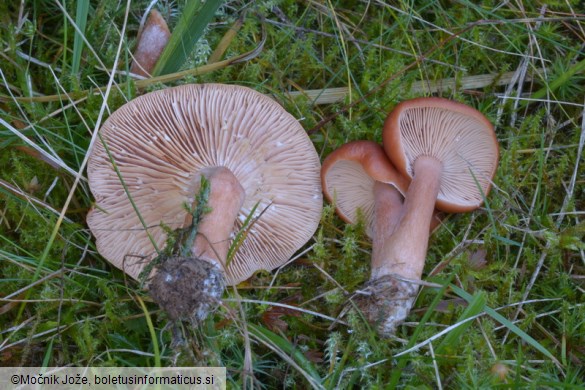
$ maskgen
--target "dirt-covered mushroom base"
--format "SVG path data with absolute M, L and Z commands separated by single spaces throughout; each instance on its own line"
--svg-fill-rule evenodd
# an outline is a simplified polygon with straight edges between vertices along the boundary
M 398 326 L 403 322 L 408 315 L 416 297 L 418 290 L 418 285 L 407 281 L 397 279 L 391 275 L 386 275 L 370 281 L 359 291 L 351 299 L 363 313 L 366 318 L 377 330 L 382 337 L 390 337 L 394 335 Z
M 225 279 L 223 271 L 217 266 L 207 261 L 196 258 L 172 256 L 165 259 L 159 266 L 149 285 L 150 294 L 155 302 L 165 311 L 171 320 L 186 320 L 197 323 L 201 321 L 218 306 L 225 287 Z

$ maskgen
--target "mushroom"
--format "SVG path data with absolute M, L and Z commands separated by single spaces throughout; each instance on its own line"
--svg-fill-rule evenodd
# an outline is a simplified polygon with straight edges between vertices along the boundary
M 366 224 L 366 234 L 376 242 L 381 242 L 392 233 L 398 221 L 403 200 L 403 195 L 407 190 L 409 180 L 398 173 L 386 155 L 382 146 L 372 141 L 361 141 L 351 141 L 332 152 L 323 162 L 321 172 L 321 182 L 325 198 L 330 202 L 335 204 L 337 214 L 346 222 L 355 224 L 358 220 L 358 213 L 361 212 Z M 439 211 L 431 223 L 431 233 L 440 225 Z M 375 241 L 375 233 L 382 235 Z
M 400 103 L 389 115 L 384 124 L 383 141 L 385 152 L 400 173 L 412 179 L 407 191 L 397 227 L 389 238 L 383 242 L 381 253 L 385 257 L 384 262 L 390 266 L 381 268 L 366 290 L 370 293 L 365 303 L 367 317 L 379 325 L 378 331 L 385 336 L 392 335 L 397 327 L 407 316 L 415 298 L 421 278 L 428 246 L 429 228 L 435 206 L 440 210 L 448 212 L 459 212 L 470 211 L 480 206 L 489 192 L 498 161 L 498 145 L 493 126 L 479 111 L 460 103 L 441 98 L 418 98 Z
M 144 26 L 140 31 L 138 35 L 138 43 L 133 56 L 134 60 L 130 70 L 131 73 L 145 77 L 150 77 L 155 67 L 157 62 L 168 42 L 170 38 L 171 34 L 166 22 L 160 13 L 156 10 L 152 10 Z
M 213 265 L 208 272 L 215 285 L 218 277 L 215 268 L 228 285 L 234 285 L 248 278 L 258 270 L 271 270 L 284 264 L 315 232 L 322 211 L 322 199 L 319 175 L 320 163 L 317 153 L 302 126 L 275 101 L 246 87 L 212 84 L 173 87 L 146 94 L 127 103 L 112 114 L 100 129 L 101 143 L 97 143 L 91 152 L 88 167 L 89 184 L 96 201 L 95 207 L 88 213 L 87 222 L 96 239 L 97 250 L 109 261 L 136 280 L 165 247 L 169 231 L 187 228 L 191 225 L 192 214 L 188 209 L 194 205 L 201 186 L 201 175 L 209 181 L 208 206 L 211 210 L 203 216 L 193 245 L 187 257 Z M 170 284 L 186 284 L 193 266 L 180 257 L 158 268 Z M 246 233 L 231 262 L 227 265 L 227 252 L 234 238 L 244 227 Z M 199 289 L 210 281 L 202 276 Z M 211 289 L 211 295 L 218 296 L 218 289 Z M 186 271 L 172 271 L 175 265 Z M 253 221 L 249 226 L 244 226 L 247 220 Z M 173 293 L 180 297 L 181 291 Z
M 393 225 L 397 222 L 403 199 L 402 194 L 407 188 L 409 180 L 400 176 L 388 159 L 382 146 L 372 141 L 353 141 L 340 147 L 327 156 L 323 163 L 321 171 L 321 182 L 325 198 L 330 202 L 335 204 L 337 213 L 345 222 L 356 223 L 358 219 L 358 213 L 361 212 L 365 222 L 367 235 L 372 238 L 383 229 L 377 226 L 376 222 L 384 223 L 386 230 L 393 230 Z
M 323 161 L 321 172 L 321 181 L 325 198 L 336 206 L 337 213 L 345 222 L 354 223 L 358 221 L 358 213 L 361 212 L 366 224 L 366 233 L 372 240 L 372 254 L 371 277 L 368 285 L 375 284 L 377 279 L 391 271 L 394 265 L 389 262 L 384 250 L 388 250 L 384 244 L 391 236 L 398 224 L 401 214 L 404 199 L 403 194 L 407 191 L 409 179 L 399 174 L 388 158 L 382 146 L 372 141 L 353 141 L 342 146 L 334 151 Z M 429 228 L 431 233 L 439 226 L 441 220 L 436 211 Z M 360 307 L 363 299 L 357 294 L 356 302 Z M 367 303 L 364 308 L 369 312 Z M 375 318 L 372 322 L 377 322 Z

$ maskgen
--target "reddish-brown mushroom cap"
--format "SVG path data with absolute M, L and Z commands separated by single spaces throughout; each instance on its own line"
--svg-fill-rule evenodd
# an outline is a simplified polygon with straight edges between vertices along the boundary
M 381 145 L 371 141 L 356 141 L 345 144 L 333 152 L 323 161 L 321 172 L 321 182 L 325 198 L 330 202 L 335 204 L 338 215 L 345 221 L 349 223 L 357 222 L 359 209 L 368 225 L 367 235 L 372 236 L 375 203 L 374 186 L 376 181 L 392 186 L 401 194 L 405 193 L 408 186 L 408 180 L 399 174 L 389 161 Z
M 241 229 L 245 220 L 257 205 L 253 218 L 257 217 L 226 271 L 227 283 L 234 284 L 246 279 L 259 269 L 270 270 L 282 265 L 313 235 L 321 215 L 322 199 L 319 175 L 320 167 L 318 156 L 306 133 L 297 120 L 274 101 L 248 88 L 215 84 L 181 86 L 149 93 L 131 101 L 113 113 L 100 129 L 102 142 L 98 143 L 91 152 L 88 168 L 89 183 L 97 204 L 88 215 L 87 222 L 96 238 L 98 251 L 113 264 L 135 278 L 157 254 L 152 242 L 161 250 L 168 238 L 163 225 L 173 230 L 184 226 L 188 213 L 184 205 L 192 205 L 199 186 L 199 178 L 206 168 L 224 167 L 236 177 L 245 193 L 243 204 L 233 225 L 232 236 Z
M 498 162 L 498 145 L 493 126 L 482 113 L 471 107 L 443 98 L 429 97 L 414 99 L 400 103 L 388 116 L 384 126 L 383 138 L 384 148 L 390 159 L 401 173 L 412 178 L 415 174 L 413 169 L 414 161 L 421 156 L 431 157 L 441 162 L 443 167 L 440 189 L 436 205 L 438 209 L 449 212 L 461 212 L 473 210 L 481 205 L 485 196 L 489 193 Z

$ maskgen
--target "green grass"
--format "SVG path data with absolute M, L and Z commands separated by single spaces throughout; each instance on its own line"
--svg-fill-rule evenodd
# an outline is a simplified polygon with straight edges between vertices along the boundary
M 134 1 L 128 13 L 125 2 L 105 1 L 86 2 L 33 0 L 0 4 L 0 366 L 114 365 L 118 366 L 199 365 L 226 366 L 231 386 L 346 388 L 350 387 L 493 388 L 577 388 L 585 386 L 585 227 L 584 108 L 585 74 L 584 69 L 585 17 L 578 1 L 548 1 L 546 7 L 529 2 L 413 1 L 409 2 L 295 1 L 226 2 L 215 11 L 195 10 L 185 17 L 186 1 L 159 1 L 157 6 L 173 30 L 190 18 L 204 21 L 185 56 L 172 56 L 173 72 L 152 80 L 134 81 L 124 74 L 147 1 Z M 433 92 L 477 107 L 495 124 L 500 146 L 500 165 L 485 207 L 470 214 L 450 215 L 431 239 L 424 278 L 444 287 L 423 289 L 406 324 L 400 327 L 395 339 L 380 339 L 357 311 L 351 310 L 337 324 L 331 320 L 341 314 L 349 295 L 368 280 L 371 246 L 361 225 L 345 225 L 327 204 L 315 236 L 299 259 L 275 274 L 261 272 L 235 290 L 228 289 L 223 307 L 197 329 L 181 323 L 174 328 L 138 284 L 114 269 L 98 254 L 84 218 L 93 201 L 85 179 L 84 163 L 97 126 L 117 107 L 147 91 L 185 83 L 217 82 L 244 85 L 273 96 L 304 125 L 322 159 L 347 141 L 362 139 L 381 141 L 381 127 L 387 113 L 401 100 L 424 95 L 419 82 L 439 82 L 445 79 L 458 79 L 456 87 Z M 286 93 L 340 87 L 348 88 L 334 103 L 324 104 Z M 475 76 L 516 72 L 522 82 L 499 79 L 481 89 L 465 84 Z M 221 44 L 222 60 L 209 65 L 207 56 Z M 122 73 L 110 76 L 113 65 Z M 228 33 L 237 24 L 237 34 Z

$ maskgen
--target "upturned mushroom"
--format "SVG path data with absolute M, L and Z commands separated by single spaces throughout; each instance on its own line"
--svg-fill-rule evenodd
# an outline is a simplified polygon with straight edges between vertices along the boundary
M 419 98 L 400 103 L 389 115 L 384 125 L 383 142 L 386 153 L 400 173 L 412 179 L 407 191 L 397 227 L 388 240 L 384 241 L 381 252 L 388 267 L 382 268 L 367 288 L 368 295 L 362 303 L 369 319 L 377 324 L 380 334 L 387 336 L 394 334 L 396 328 L 407 316 L 414 302 L 421 279 L 428 247 L 429 229 L 435 206 L 442 211 L 453 212 L 470 211 L 480 206 L 489 192 L 498 161 L 498 145 L 493 126 L 479 111 L 460 103 L 441 98 Z
M 321 183 L 325 197 L 330 202 L 335 204 L 337 213 L 345 222 L 354 223 L 358 222 L 358 213 L 361 212 L 366 224 L 366 232 L 371 239 L 383 231 L 392 231 L 398 219 L 403 200 L 403 194 L 408 186 L 408 180 L 400 176 L 388 159 L 382 146 L 372 141 L 353 141 L 340 147 L 327 156 L 323 163 L 321 171 Z M 384 226 L 377 226 L 378 222 Z
M 384 275 L 394 266 L 385 254 L 385 241 L 390 239 L 400 220 L 404 198 L 403 194 L 407 192 L 409 180 L 404 176 L 399 174 L 388 158 L 382 146 L 372 141 L 353 141 L 342 146 L 331 153 L 323 162 L 321 173 L 321 181 L 325 198 L 330 202 L 335 204 L 337 213 L 343 220 L 349 223 L 356 223 L 360 212 L 366 224 L 366 233 L 372 240 L 371 276 L 368 286 L 375 282 L 379 275 Z M 440 219 L 438 211 L 432 219 L 429 229 L 433 232 L 440 224 Z M 360 304 L 363 300 L 360 295 L 356 295 L 356 303 Z M 365 314 L 369 313 L 367 304 Z M 376 323 L 376 318 L 371 320 Z
M 317 227 L 322 208 L 322 197 L 319 177 L 320 161 L 312 144 L 299 122 L 274 101 L 248 88 L 216 84 L 178 86 L 146 94 L 127 103 L 112 114 L 100 129 L 101 141 L 92 149 L 88 167 L 89 184 L 96 201 L 86 220 L 95 237 L 98 251 L 111 263 L 136 279 L 165 246 L 170 231 L 191 226 L 193 214 L 189 210 L 196 202 L 202 175 L 209 181 L 208 208 L 197 228 L 197 235 L 186 259 L 179 257 L 158 268 L 159 289 L 179 290 L 168 294 L 157 301 L 172 301 L 186 294 L 177 286 L 182 285 L 200 292 L 204 290 L 214 299 L 221 295 L 222 278 L 230 286 L 249 278 L 257 270 L 271 270 L 284 264 L 313 234 Z M 231 262 L 227 264 L 228 248 L 247 220 L 252 221 Z M 183 302 L 184 309 L 176 310 L 176 317 L 189 316 L 204 309 L 195 303 Z
M 380 252 L 383 242 L 390 237 L 400 218 L 404 195 L 408 187 L 408 179 L 398 173 L 387 157 L 382 146 L 372 141 L 352 141 L 340 147 L 327 156 L 323 163 L 321 171 L 321 182 L 325 198 L 331 203 L 335 204 L 337 214 L 347 223 L 357 223 L 360 211 L 366 224 L 366 234 L 373 240 L 372 269 L 372 276 L 376 275 L 379 267 L 385 267 L 384 256 Z M 430 227 L 432 232 L 440 223 L 440 217 L 436 214 Z

